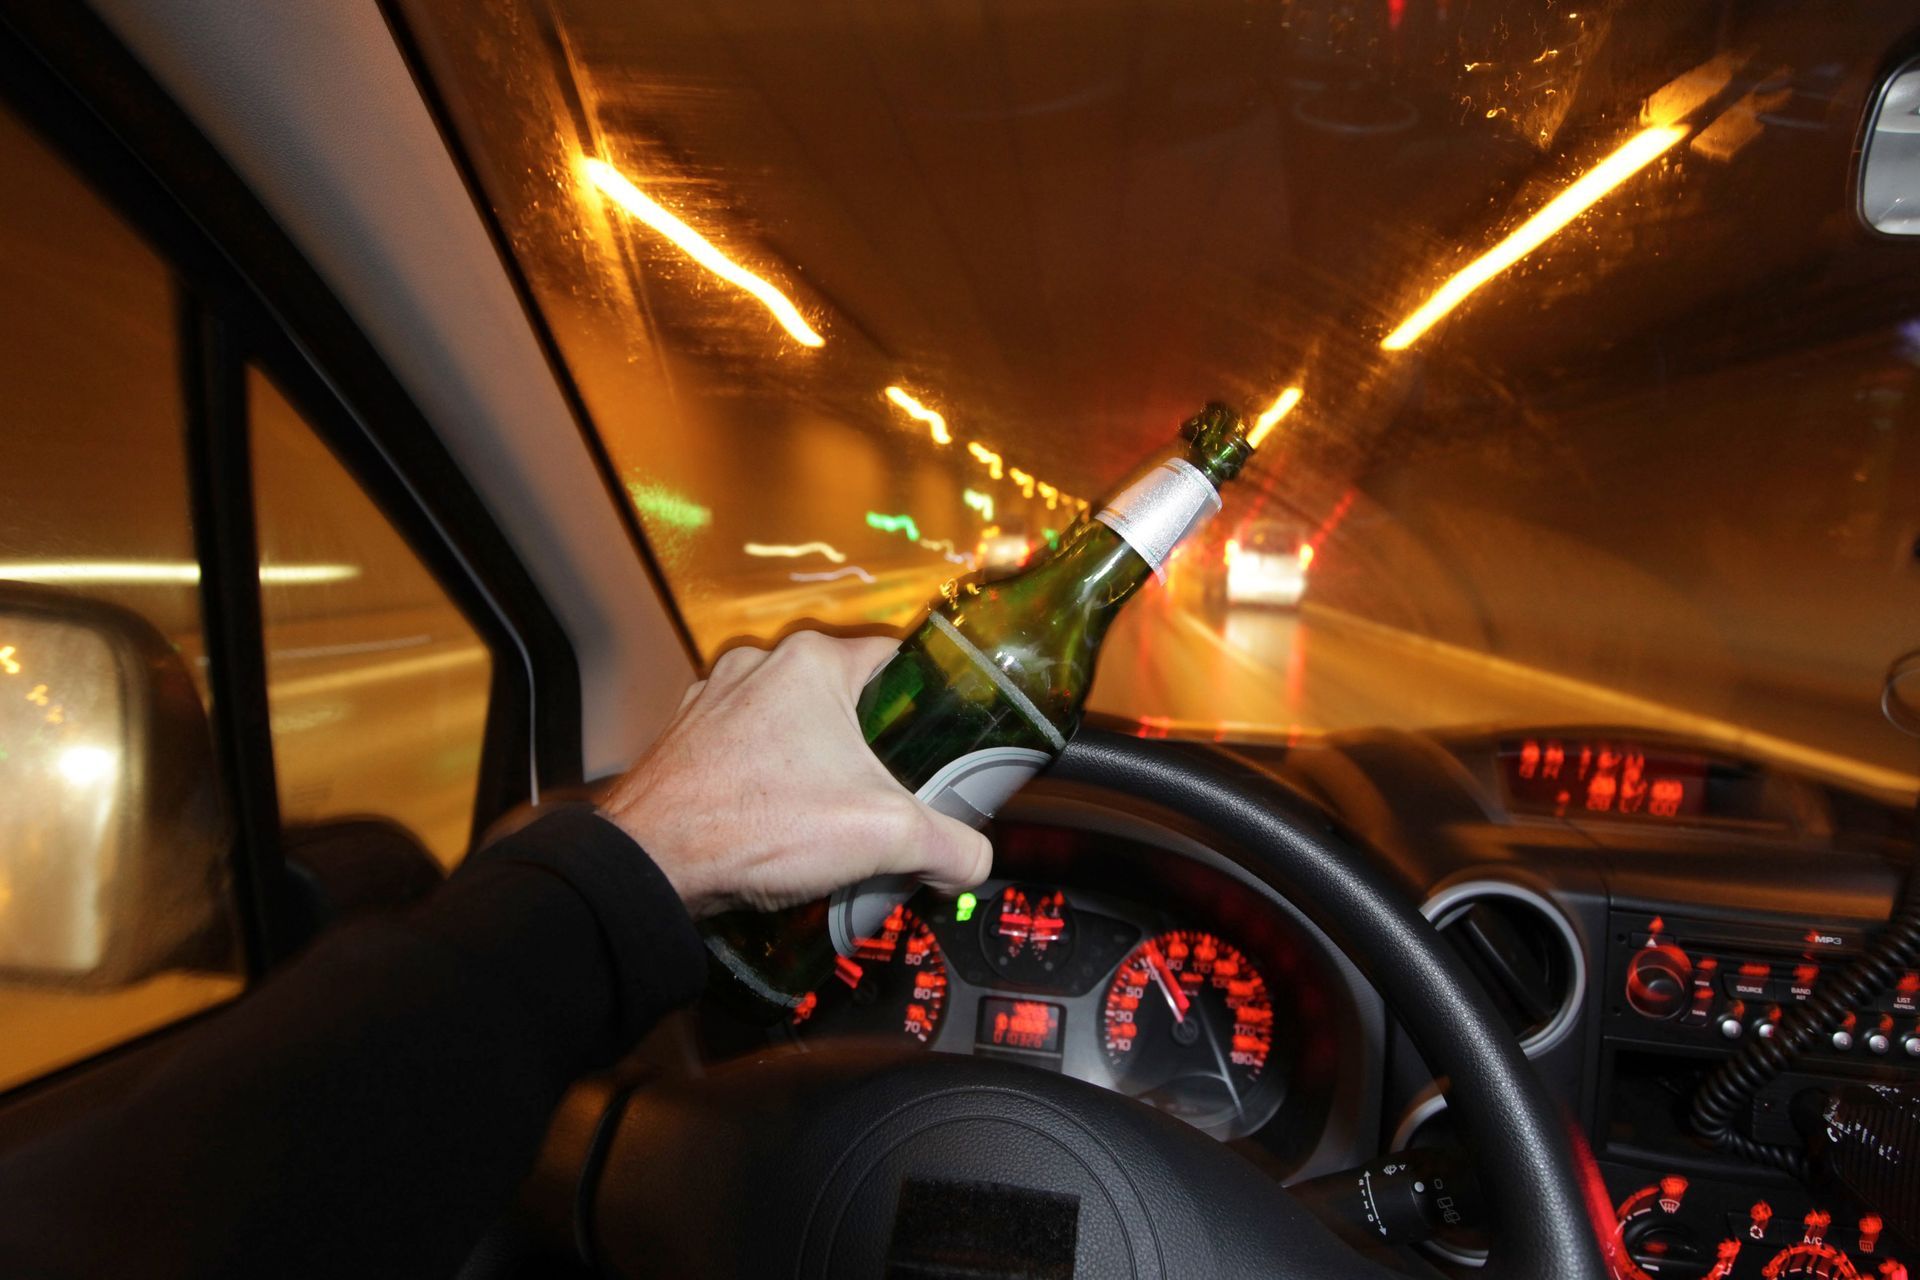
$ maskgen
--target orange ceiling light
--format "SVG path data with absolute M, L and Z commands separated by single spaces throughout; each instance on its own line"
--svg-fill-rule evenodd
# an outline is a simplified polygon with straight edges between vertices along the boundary
M 890 386 L 885 389 L 886 397 L 911 417 L 926 424 L 935 443 L 942 445 L 951 444 L 952 438 L 942 414 L 927 407 L 899 386 Z
M 590 182 L 628 213 L 662 235 L 707 271 L 751 295 L 762 304 L 795 341 L 812 348 L 824 346 L 824 338 L 809 324 L 796 305 L 778 288 L 736 263 L 679 218 L 644 193 L 612 165 L 590 156 L 581 161 Z
M 1001 455 L 989 449 L 978 441 L 968 443 L 968 452 L 977 460 L 987 467 L 991 478 L 998 480 L 1002 478 L 1004 473 L 1004 461 Z
M 1381 348 L 1391 351 L 1404 350 L 1472 294 L 1525 257 L 1625 181 L 1646 167 L 1685 136 L 1685 127 L 1657 126 L 1642 130 L 1583 175 L 1491 249 L 1445 281 L 1429 298 L 1381 341 Z
M 1272 431 L 1299 403 L 1303 396 L 1303 389 L 1298 386 L 1290 386 L 1283 390 L 1269 408 L 1259 415 L 1248 437 L 1249 448 L 1258 449 Z

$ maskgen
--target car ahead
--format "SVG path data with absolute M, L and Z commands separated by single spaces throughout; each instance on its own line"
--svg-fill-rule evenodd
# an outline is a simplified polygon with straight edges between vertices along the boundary
M 772 2 L 350 0 L 312 5 L 2 2 L 0 26 L 0 423 L 0 1157 L 128 1099 L 173 1047 L 355 913 L 404 910 L 485 842 L 558 801 L 589 797 L 645 750 L 719 652 L 799 626 L 904 627 L 958 574 L 996 575 L 1045 552 L 1200 402 L 1233 403 L 1261 444 L 1235 491 L 1106 639 L 1089 729 L 993 823 L 994 873 L 965 895 L 921 891 L 777 1026 L 705 1001 L 670 1018 L 612 1073 L 580 1081 L 465 1275 L 1122 1275 L 1901 1276 L 1920 1262 L 1920 1222 L 1887 1171 L 1841 1140 L 1907 1125 L 1920 1072 L 1920 983 L 1906 923 L 1920 757 L 1920 336 L 1915 332 L 1912 130 L 1920 30 L 1909 5 L 1679 7 L 1650 2 L 1017 4 L 874 10 Z
M 1225 574 L 1224 594 L 1227 605 L 1266 605 L 1287 608 L 1298 606 L 1305 592 L 1308 571 L 1314 552 L 1300 528 L 1293 523 L 1271 520 L 1250 521 L 1225 543 L 1223 555 Z
M 983 575 L 990 580 L 1011 576 L 1027 566 L 1033 558 L 1034 548 L 1027 535 L 1021 530 L 988 525 L 977 544 L 975 553 L 977 562 Z

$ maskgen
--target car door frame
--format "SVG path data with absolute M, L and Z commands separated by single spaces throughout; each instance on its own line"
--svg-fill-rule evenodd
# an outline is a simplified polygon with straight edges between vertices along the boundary
M 279 386 L 473 626 L 494 657 L 473 818 L 476 835 L 513 807 L 582 779 L 580 672 L 571 640 L 487 507 L 379 351 L 291 239 L 194 123 L 96 14 L 74 3 L 0 2 L 0 99 L 168 263 L 175 275 L 186 447 L 217 752 L 237 824 L 232 868 L 249 979 L 265 974 L 302 942 L 289 901 L 269 723 L 246 396 L 247 369 L 256 366 Z M 120 1075 L 116 1063 L 196 1019 L 189 1018 L 22 1085 L 0 1099 L 0 1151 L 7 1145 L 8 1114 L 93 1073 Z

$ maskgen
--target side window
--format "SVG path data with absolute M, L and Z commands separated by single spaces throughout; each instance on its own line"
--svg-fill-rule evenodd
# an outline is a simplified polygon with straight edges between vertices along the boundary
M 394 821 L 416 836 L 445 868 L 457 862 L 469 845 L 493 664 L 486 645 L 398 534 L 275 385 L 255 370 L 248 389 L 271 723 L 282 820 L 289 828 L 338 818 L 373 817 Z
M 241 985 L 228 866 L 233 838 L 211 748 L 174 287 L 167 265 L 22 124 L 0 111 L 0 169 L 9 179 L 0 207 L 0 714 L 0 1089 L 230 997 Z

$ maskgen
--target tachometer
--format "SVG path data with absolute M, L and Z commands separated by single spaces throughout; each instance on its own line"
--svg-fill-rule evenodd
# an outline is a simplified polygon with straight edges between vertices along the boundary
M 875 935 L 857 940 L 855 957 L 838 957 L 833 977 L 819 989 L 807 995 L 792 1017 L 793 1026 L 810 1031 L 824 1026 L 845 1035 L 897 1031 L 924 1043 L 932 1039 L 944 1014 L 948 985 L 947 965 L 932 930 L 904 905 L 896 906 Z
M 1106 1057 L 1124 1090 L 1196 1123 L 1206 1124 L 1221 1116 L 1246 1115 L 1247 1100 L 1270 1067 L 1274 1015 L 1267 982 L 1239 949 L 1208 932 L 1178 929 L 1142 942 L 1122 963 L 1105 997 L 1103 1035 Z

